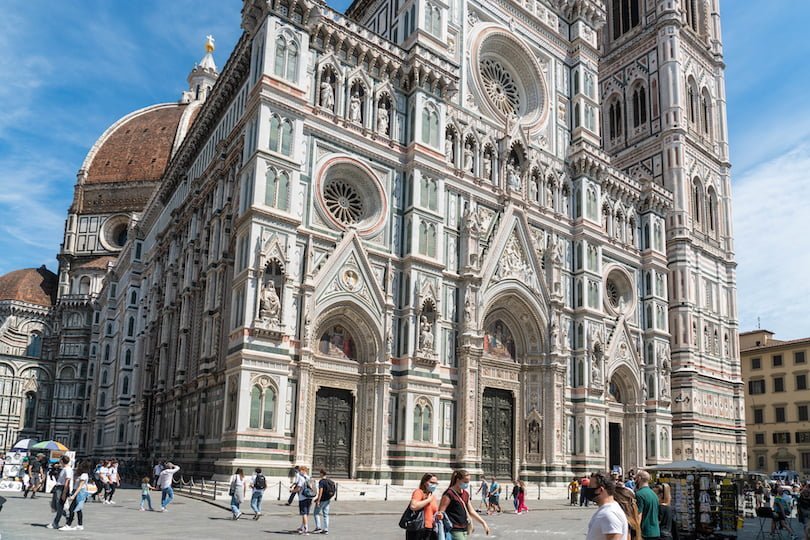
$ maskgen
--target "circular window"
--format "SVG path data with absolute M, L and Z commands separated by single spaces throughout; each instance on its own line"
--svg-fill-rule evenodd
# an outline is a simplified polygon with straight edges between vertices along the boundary
M 120 251 L 126 243 L 128 237 L 129 221 L 129 217 L 125 215 L 116 215 L 107 219 L 102 226 L 101 234 L 99 236 L 100 244 L 108 251 Z
M 498 110 L 507 115 L 516 114 L 520 109 L 520 92 L 517 84 L 514 78 L 508 69 L 502 64 L 495 59 L 487 58 L 480 62 L 479 72 L 486 92 L 489 99 Z
M 332 180 L 324 186 L 324 201 L 329 212 L 333 217 L 345 225 L 353 224 L 358 222 L 362 219 L 364 206 L 362 199 L 352 185 L 340 179 Z
M 621 270 L 615 268 L 609 272 L 604 285 L 606 301 L 609 307 L 616 313 L 625 314 L 631 311 L 633 308 L 634 297 L 632 283 L 626 273 Z
M 494 25 L 486 25 L 477 30 L 471 42 L 471 66 L 474 66 L 471 78 L 484 106 L 495 116 L 505 121 L 511 117 L 516 117 L 518 123 L 526 128 L 533 129 L 539 128 L 547 118 L 548 101 L 546 87 L 541 68 L 533 50 L 505 30 Z
M 344 230 L 350 227 L 355 228 L 360 234 L 365 235 L 379 231 L 384 225 L 387 212 L 387 201 L 382 185 L 376 175 L 365 163 L 347 156 L 334 156 L 327 159 L 320 168 L 320 172 L 316 176 L 316 187 L 320 214 L 328 224 L 335 228 Z

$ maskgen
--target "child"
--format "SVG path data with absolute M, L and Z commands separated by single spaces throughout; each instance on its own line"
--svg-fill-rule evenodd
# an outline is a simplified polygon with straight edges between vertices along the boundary
M 147 503 L 150 511 L 154 511 L 153 510 L 150 493 L 149 493 L 151 489 L 157 489 L 150 485 L 150 480 L 148 476 L 146 476 L 142 479 L 141 488 L 142 492 L 141 494 L 140 511 L 145 511 L 144 502 Z

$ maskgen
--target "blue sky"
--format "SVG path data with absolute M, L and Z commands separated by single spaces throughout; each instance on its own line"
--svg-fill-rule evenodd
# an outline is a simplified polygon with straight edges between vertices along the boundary
M 239 36 L 241 0 L 140 0 L 136 2 L 101 0 L 55 2 L 48 0 L 4 0 L 0 29 L 0 253 L 0 275 L 17 268 L 46 265 L 53 269 L 78 168 L 97 137 L 119 117 L 146 105 L 177 100 L 186 86 L 186 75 L 203 54 L 204 36 L 214 34 L 217 42 L 216 61 L 221 67 Z M 810 245 L 804 236 L 810 229 L 810 213 L 804 207 L 810 199 L 810 106 L 805 96 L 810 83 L 810 45 L 805 24 L 810 18 L 810 2 L 787 0 L 756 0 L 723 0 L 721 5 L 726 71 L 728 117 L 733 168 L 735 241 L 738 269 L 738 305 L 742 331 L 756 327 L 758 321 L 783 339 L 810 336 Z M 338 9 L 344 9 L 349 2 L 331 2 Z

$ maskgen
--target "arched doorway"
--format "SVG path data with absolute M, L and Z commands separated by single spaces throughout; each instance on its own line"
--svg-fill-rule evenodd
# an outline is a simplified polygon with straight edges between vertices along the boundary
M 644 465 L 638 461 L 639 456 L 637 451 L 638 423 L 634 415 L 638 393 L 631 374 L 626 372 L 627 368 L 623 367 L 613 373 L 608 382 L 606 390 L 607 418 L 607 450 L 606 454 L 608 471 L 620 465 L 625 471 L 634 466 Z
M 319 389 L 316 395 L 314 436 L 313 447 L 313 470 L 325 469 L 334 477 L 349 477 L 351 472 L 353 408 L 353 397 L 348 390 L 324 387 Z
M 514 426 L 514 401 L 511 391 L 493 388 L 485 388 L 483 393 L 482 406 L 482 468 L 485 474 L 493 474 L 499 477 L 511 478 L 514 461 L 514 443 L 515 439 Z

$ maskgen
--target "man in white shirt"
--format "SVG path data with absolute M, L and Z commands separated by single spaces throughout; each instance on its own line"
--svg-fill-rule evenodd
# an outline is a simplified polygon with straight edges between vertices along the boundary
M 56 513 L 52 523 L 46 526 L 47 528 L 58 529 L 61 518 L 65 513 L 64 505 L 67 498 L 71 494 L 73 483 L 73 470 L 70 464 L 70 459 L 67 455 L 63 455 L 60 461 L 61 465 L 61 469 L 55 485 L 52 491 L 51 509 Z
M 173 492 L 172 483 L 174 474 L 181 469 L 172 463 L 167 461 L 165 470 L 162 470 L 158 478 L 158 487 L 162 490 L 161 508 L 159 511 L 163 512 L 167 511 L 167 506 L 173 501 Z
M 156 486 L 158 483 L 159 476 L 163 469 L 164 469 L 163 463 L 164 462 L 160 461 L 155 464 L 156 465 L 153 467 L 153 471 L 154 483 Z
M 614 480 L 601 471 L 591 474 L 589 486 L 584 488 L 586 498 L 596 503 L 599 507 L 590 520 L 586 540 L 626 540 L 628 533 L 628 524 L 627 519 L 620 505 L 614 500 L 615 484 Z

